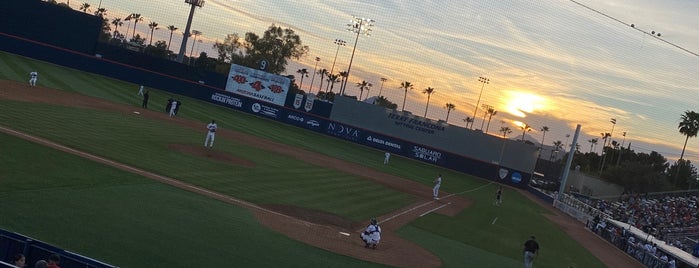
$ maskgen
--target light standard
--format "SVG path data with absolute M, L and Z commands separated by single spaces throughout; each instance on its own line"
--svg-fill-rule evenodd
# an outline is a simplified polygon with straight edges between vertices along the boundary
M 337 45 L 336 55 L 335 55 L 332 67 L 331 68 L 330 74 L 333 74 L 334 69 L 336 61 L 339 51 L 340 47 L 342 46 L 346 46 L 346 41 L 339 39 L 335 39 L 334 44 Z
M 314 81 L 314 77 L 316 72 L 317 66 L 319 62 L 322 59 L 318 57 L 315 58 L 316 63 L 314 67 L 314 70 L 312 76 L 312 80 L 309 87 L 309 93 L 312 93 L 312 85 Z
M 479 82 L 483 83 L 482 87 L 480 91 L 478 99 L 476 104 L 475 107 L 474 113 L 472 118 L 475 120 L 478 108 L 484 87 L 487 84 L 489 84 L 490 79 L 481 76 L 478 80 Z M 471 124 L 471 129 L 473 129 L 473 124 Z
M 188 19 L 185 30 L 183 34 L 183 39 L 181 44 L 179 53 L 177 57 L 177 62 L 178 62 L 182 63 L 186 52 L 186 47 L 189 35 L 190 35 L 190 30 L 193 17 L 194 13 L 195 7 L 202 7 L 204 4 L 205 0 L 185 0 L 185 4 L 186 3 L 191 5 L 191 7 Z
M 341 89 L 341 95 L 343 95 L 346 87 L 347 81 L 349 80 L 350 72 L 359 36 L 361 34 L 369 36 L 371 31 L 370 27 L 374 26 L 373 24 L 376 20 L 365 18 L 360 18 L 353 15 L 353 18 L 347 26 L 348 26 L 347 30 L 356 34 L 354 45 L 349 65 L 347 71 L 347 75 Z

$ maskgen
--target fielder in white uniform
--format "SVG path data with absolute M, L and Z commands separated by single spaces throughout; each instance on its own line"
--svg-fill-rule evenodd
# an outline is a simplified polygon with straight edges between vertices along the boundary
M 207 126 L 207 130 L 208 130 L 204 145 L 204 147 L 207 147 L 212 148 L 214 143 L 215 135 L 215 133 L 217 129 L 217 125 L 214 119 Z
M 173 100 L 171 104 L 171 105 L 169 113 L 170 118 L 171 117 L 175 116 L 175 111 L 177 107 L 178 103 L 177 101 Z
M 385 154 L 384 165 L 389 163 L 390 155 L 392 155 L 388 152 L 385 152 Z
M 374 218 L 375 219 L 371 219 L 371 223 L 367 227 L 364 232 L 360 234 L 361 239 L 365 242 L 365 248 L 369 248 L 376 249 L 379 242 L 381 238 L 380 233 L 381 233 L 381 229 L 378 224 L 376 219 Z
M 34 71 L 32 71 L 31 73 L 30 71 L 30 76 L 29 85 L 33 87 L 36 86 L 36 83 L 38 79 L 38 72 Z
M 138 95 L 143 96 L 144 94 L 144 86 L 142 85 L 140 85 L 139 90 L 137 94 L 138 97 Z
M 439 193 L 439 189 L 441 185 L 442 180 L 442 176 L 440 173 L 437 178 L 434 181 L 433 194 L 433 198 L 438 200 L 439 199 L 438 195 Z

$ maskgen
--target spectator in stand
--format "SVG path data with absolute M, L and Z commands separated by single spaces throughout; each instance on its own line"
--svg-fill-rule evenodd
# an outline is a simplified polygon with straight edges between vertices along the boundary
M 59 264 L 60 264 L 61 259 L 59 255 L 57 254 L 51 254 L 48 260 L 46 268 L 60 268 Z
M 47 268 L 48 263 L 44 260 L 40 260 L 36 262 L 34 267 L 37 268 Z
M 23 254 L 19 253 L 17 254 L 15 254 L 12 259 L 12 264 L 17 267 L 25 267 L 26 265 L 26 258 Z

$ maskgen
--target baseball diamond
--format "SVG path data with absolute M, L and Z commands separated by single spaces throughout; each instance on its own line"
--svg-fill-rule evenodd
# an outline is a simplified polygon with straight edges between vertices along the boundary
M 296 148 L 229 129 L 222 129 L 217 132 L 220 140 L 236 140 L 266 150 L 311 163 L 353 174 L 372 180 L 391 188 L 416 196 L 418 200 L 404 208 L 377 217 L 381 222 L 383 230 L 381 247 L 377 251 L 368 253 L 363 248 L 360 241 L 352 236 L 347 237 L 338 233 L 343 232 L 355 234 L 362 228 L 363 222 L 351 221 L 321 211 L 293 206 L 267 205 L 246 205 L 237 201 L 226 201 L 251 209 L 261 223 L 294 239 L 341 254 L 374 262 L 403 267 L 439 267 L 443 264 L 439 257 L 419 246 L 396 235 L 397 231 L 428 211 L 453 218 L 472 204 L 469 199 L 442 191 L 441 195 L 446 197 L 439 200 L 431 200 L 431 189 L 430 185 L 407 180 L 378 170 L 364 168 L 356 164 L 333 158 L 299 148 Z M 0 100 L 6 100 L 68 106 L 130 114 L 134 110 L 133 106 L 114 103 L 100 99 L 47 88 L 39 87 L 33 92 L 26 91 L 19 82 L 3 81 Z M 618 254 L 601 240 L 589 235 L 582 225 L 565 215 L 557 212 L 548 204 L 542 204 L 549 212 L 548 219 L 559 225 L 574 239 L 612 267 L 635 267 L 636 264 L 621 253 Z M 170 148 L 181 152 L 245 167 L 255 167 L 254 163 L 240 158 L 194 146 L 171 144 Z M 183 186 L 187 190 L 225 200 L 235 200 L 234 198 L 221 195 L 209 190 L 203 191 L 197 187 Z M 168 115 L 162 112 L 143 110 L 140 116 L 157 120 L 169 120 Z M 194 130 L 201 129 L 201 123 L 193 120 L 178 118 L 175 124 Z M 130 171 L 168 183 L 187 185 L 173 179 L 161 180 L 162 175 L 150 175 L 146 172 L 128 168 Z M 3 132 L 27 138 L 26 134 L 3 127 Z M 541 201 L 525 192 L 518 191 L 532 200 Z M 109 165 L 122 166 L 114 161 L 107 161 Z M 47 145 L 54 144 L 46 140 Z

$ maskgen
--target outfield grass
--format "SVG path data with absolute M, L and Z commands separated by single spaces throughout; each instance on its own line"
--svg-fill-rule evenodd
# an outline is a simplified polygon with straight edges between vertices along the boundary
M 111 242 L 125 237 L 140 238 L 140 233 L 122 235 L 116 230 L 108 230 L 111 221 L 133 210 L 145 220 L 139 223 L 150 228 L 126 224 L 129 230 L 145 228 L 149 240 L 105 243 L 104 252 L 86 251 L 91 256 L 127 267 L 146 267 L 142 265 L 126 265 L 134 254 L 145 252 L 149 256 L 153 248 L 185 248 L 191 243 L 196 245 L 190 254 L 201 254 L 207 267 L 211 258 L 247 259 L 252 264 L 275 263 L 283 258 L 268 259 L 267 251 L 235 253 L 250 240 L 249 230 L 266 234 L 255 238 L 262 244 L 279 244 L 281 252 L 290 252 L 326 263 L 312 266 L 352 266 L 365 264 L 306 246 L 300 246 L 255 224 L 247 211 L 165 186 L 118 171 L 106 171 L 141 183 L 131 184 L 113 179 L 104 181 L 111 186 L 102 186 L 101 176 L 73 157 L 58 153 L 50 158 L 24 159 L 0 157 L 0 198 L 15 200 L 0 207 L 11 215 L 19 215 L 30 209 L 33 216 L 0 218 L 0 226 L 80 252 L 85 241 L 107 236 Z M 0 124 L 46 138 L 63 144 L 256 203 L 281 203 L 322 210 L 356 220 L 382 214 L 412 202 L 414 198 L 366 180 L 222 139 L 217 140 L 217 149 L 257 163 L 254 169 L 213 162 L 168 150 L 167 143 L 200 144 L 204 135 L 171 123 L 124 115 L 74 108 L 0 100 Z M 433 214 L 423 217 L 400 230 L 399 234 L 422 245 L 441 257 L 446 267 L 519 267 L 521 263 L 521 244 L 534 232 L 542 245 L 542 256 L 537 261 L 537 267 L 605 267 L 600 262 L 542 216 L 545 210 L 511 189 L 505 189 L 505 205 L 498 207 L 491 206 L 496 186 L 491 185 L 480 190 L 462 194 L 475 201 L 474 206 L 453 218 Z M 462 192 L 482 186 L 488 182 L 405 158 L 393 157 L 390 166 L 382 165 L 383 153 L 376 150 L 187 98 L 181 97 L 185 104 L 180 116 L 205 123 L 214 117 L 222 128 L 233 129 L 363 165 L 427 184 L 440 172 L 446 177 L 442 189 L 452 192 Z M 138 86 L 0 52 L 0 79 L 23 81 L 30 70 L 39 70 L 41 85 L 98 97 L 125 104 L 140 105 L 140 99 L 135 96 Z M 46 224 L 46 218 L 27 205 L 21 205 L 27 192 L 45 188 L 41 184 L 62 180 L 63 176 L 76 178 L 73 184 L 47 188 L 69 193 L 61 198 L 37 198 L 38 206 L 53 209 L 57 215 L 66 215 L 65 226 L 56 228 Z M 190 241 L 181 237 L 181 231 L 189 226 L 201 227 L 191 232 L 192 236 L 218 236 L 242 238 Z M 91 231 L 66 226 L 91 225 L 83 214 L 106 219 Z M 152 108 L 164 102 L 171 94 L 151 89 Z M 113 192 L 87 194 L 86 200 L 74 200 L 75 191 L 105 191 L 103 187 Z M 178 228 L 153 230 L 153 226 L 170 225 L 174 221 L 184 221 Z M 140 204 L 158 204 L 158 217 L 146 217 L 152 207 Z M 114 210 L 90 208 L 93 202 L 96 206 L 107 202 Z M 14 138 L 0 136 L 2 144 L 13 143 Z M 122 255 L 108 251 L 119 251 L 128 246 L 130 253 Z M 59 165 L 52 162 L 54 158 L 69 159 Z M 183 267 L 193 266 L 162 262 L 168 266 Z M 55 166 L 45 172 L 37 172 L 44 166 Z M 220 248 L 234 247 L 234 252 L 224 252 Z M 120 200 L 121 194 L 138 201 Z M 223 225 L 231 218 L 237 219 L 228 226 Z M 22 146 L 37 147 L 25 142 Z M 26 176 L 36 180 L 25 181 Z
M 3 215 L 0 219 L 0 226 L 84 255 L 124 267 L 245 267 L 256 266 L 275 267 L 282 262 L 292 266 L 322 267 L 335 266 L 380 266 L 328 252 L 287 238 L 259 224 L 248 210 L 153 181 L 139 176 L 45 147 L 11 136 L 0 134 L 3 152 L 0 156 L 0 208 Z

